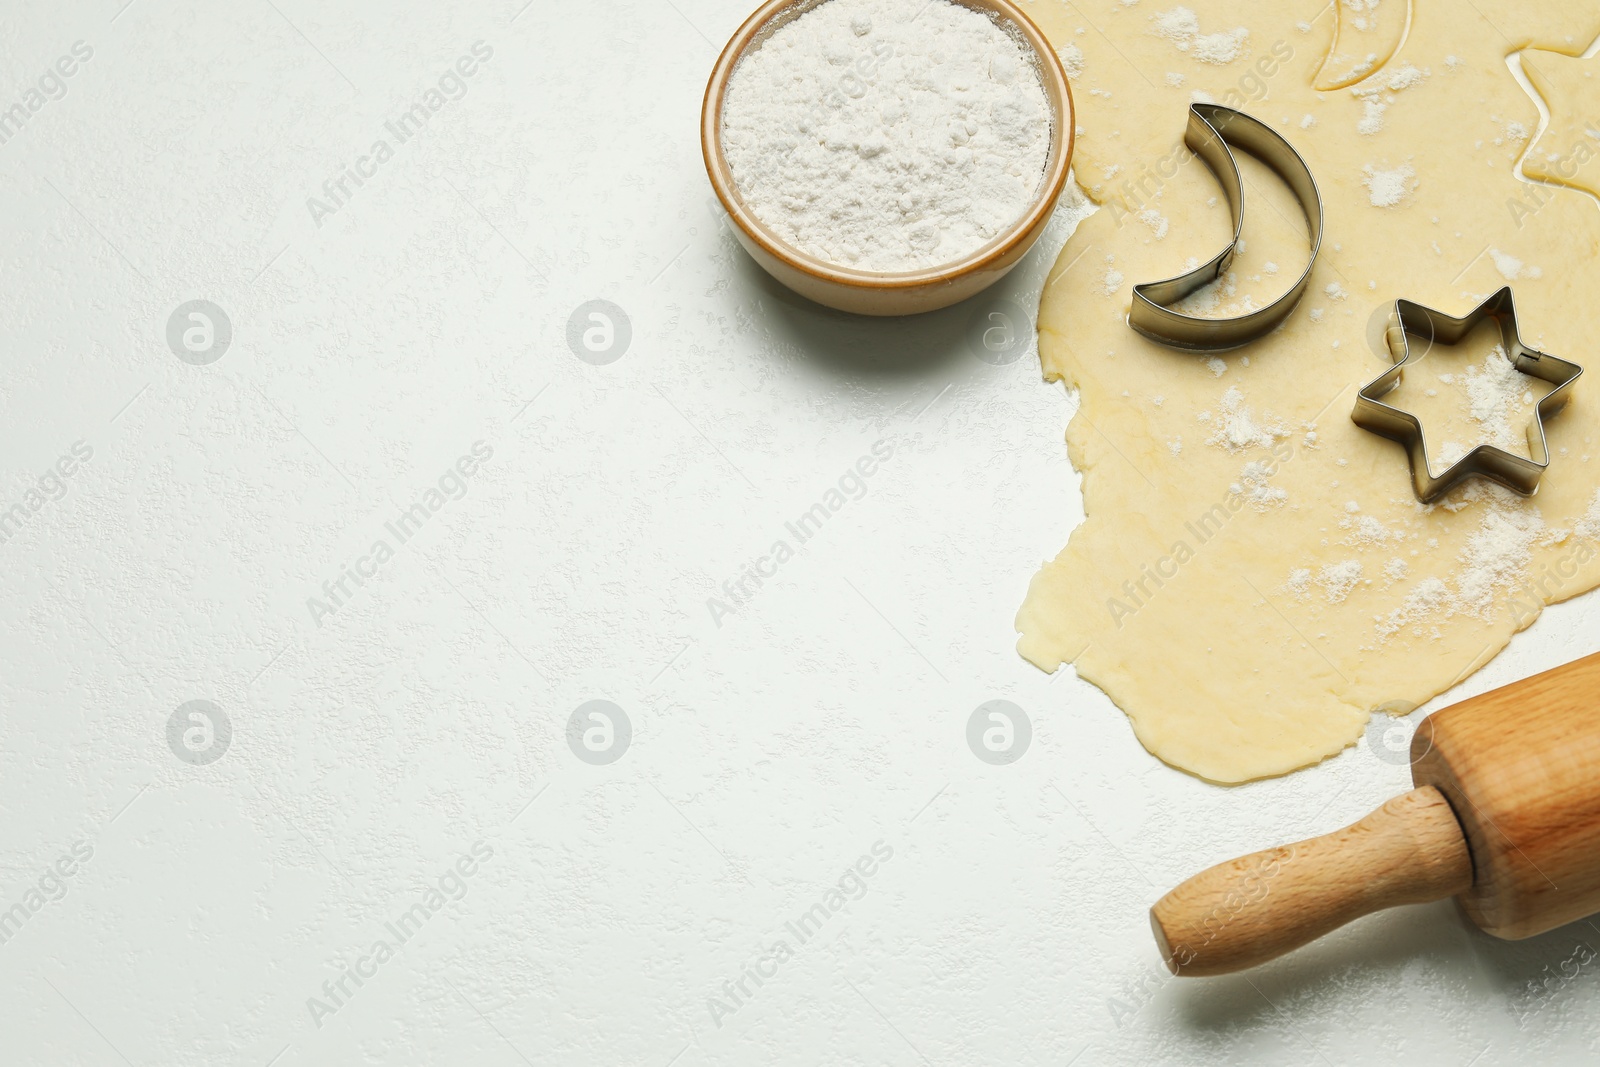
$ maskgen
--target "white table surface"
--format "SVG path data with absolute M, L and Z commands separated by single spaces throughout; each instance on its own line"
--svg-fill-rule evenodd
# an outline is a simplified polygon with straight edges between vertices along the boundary
M 1072 399 L 1041 381 L 1031 341 L 995 366 L 971 340 L 994 312 L 1029 308 L 1073 221 L 1068 210 L 1000 290 L 918 321 L 862 321 L 806 305 L 771 283 L 738 248 L 710 198 L 696 133 L 704 77 L 751 0 L 653 0 L 597 4 L 112 0 L 67 5 L 12 1 L 5 12 L 3 110 L 82 41 L 92 51 L 0 148 L 5 349 L 0 510 L 23 506 L 0 550 L 4 764 L 0 771 L 0 1030 L 5 1064 L 937 1065 L 1593 1062 L 1600 1050 L 1600 932 L 1584 922 L 1517 945 L 1476 934 L 1449 903 L 1391 911 L 1245 977 L 1167 979 L 1145 924 L 1148 904 L 1210 861 L 1350 822 L 1409 781 L 1380 736 L 1306 772 L 1229 790 L 1200 783 L 1145 754 L 1118 709 L 1066 670 L 1052 679 L 1018 659 L 1011 623 L 1030 577 L 1082 517 L 1062 438 Z M 1600 648 L 1594 597 L 1552 610 L 1456 695 L 1476 693 Z M 799 551 L 724 618 L 706 608 L 878 442 L 893 454 Z M 999 698 L 1025 710 L 1032 744 L 1007 766 L 980 761 L 965 740 L 973 709 Z M 567 742 L 568 717 L 593 698 L 622 708 L 632 741 L 611 764 L 586 763 Z M 568 317 L 596 298 L 623 309 L 632 334 L 619 359 L 597 366 L 568 347 Z M 481 40 L 493 52 L 404 144 L 386 129 Z M 787 929 L 877 844 L 891 855 L 802 943 Z M 305 202 L 383 136 L 394 151 L 319 224 Z M 195 299 L 222 310 L 233 331 L 225 348 L 199 334 L 169 345 L 169 319 Z M 169 720 L 196 699 L 232 732 L 169 745 Z M 454 490 L 403 543 L 385 527 L 441 480 Z M 334 605 L 321 588 L 362 560 L 369 578 Z M 382 963 L 369 950 L 408 911 L 410 937 Z M 763 959 L 768 976 L 735 1003 L 723 988 Z M 493 454 L 460 483 L 446 474 L 476 443 Z M 357 964 L 367 976 L 335 1004 L 322 989 Z M 491 857 L 450 874 L 475 844 Z

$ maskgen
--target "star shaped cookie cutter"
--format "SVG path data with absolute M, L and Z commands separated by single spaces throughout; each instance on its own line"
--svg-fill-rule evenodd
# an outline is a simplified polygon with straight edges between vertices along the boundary
M 1128 320 L 1131 329 L 1161 344 L 1192 351 L 1217 351 L 1243 346 L 1275 329 L 1297 305 L 1310 279 L 1320 247 L 1323 225 L 1323 207 L 1319 189 L 1306 161 L 1281 134 L 1254 117 L 1220 104 L 1196 103 L 1190 107 L 1184 142 L 1216 175 L 1230 206 L 1234 222 L 1233 239 L 1208 261 L 1178 277 L 1135 285 Z M 1210 318 L 1188 315 L 1169 307 L 1224 276 L 1238 249 L 1244 221 L 1242 176 L 1230 146 L 1236 146 L 1261 160 L 1288 184 L 1300 203 L 1310 230 L 1311 246 L 1306 268 L 1291 288 L 1269 304 L 1236 317 Z
M 1550 460 L 1543 420 L 1559 412 L 1570 399 L 1570 387 L 1582 373 L 1580 365 L 1525 347 L 1517 331 L 1512 291 L 1507 285 L 1462 317 L 1454 317 L 1405 299 L 1397 299 L 1385 338 L 1395 365 L 1360 389 L 1351 418 L 1358 426 L 1406 446 L 1415 494 L 1422 503 L 1432 503 L 1470 476 L 1481 475 L 1524 495 L 1533 495 Z M 1539 401 L 1526 433 L 1533 458 L 1518 456 L 1491 444 L 1478 445 L 1438 476 L 1432 476 L 1421 421 L 1409 412 L 1390 405 L 1380 399 L 1400 384 L 1406 364 L 1423 357 L 1410 349 L 1410 334 L 1449 346 L 1458 343 L 1478 325 L 1491 318 L 1497 324 L 1504 349 L 1518 371 L 1551 383 L 1554 388 Z

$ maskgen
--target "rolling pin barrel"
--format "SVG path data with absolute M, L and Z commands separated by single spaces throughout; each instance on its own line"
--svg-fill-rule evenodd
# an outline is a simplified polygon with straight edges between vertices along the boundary
M 1600 659 L 1599 654 L 1443 709 L 1422 722 L 1412 742 L 1413 789 L 1341 831 L 1223 863 L 1197 875 L 1170 892 L 1151 909 L 1152 928 L 1163 957 L 1174 974 L 1203 976 L 1237 971 L 1281 955 L 1365 914 L 1398 905 L 1458 896 L 1467 915 L 1486 932 L 1508 940 L 1531 936 L 1600 911 Z
M 1413 783 L 1436 787 L 1454 809 L 1473 857 L 1474 881 L 1460 899 L 1469 917 L 1486 932 L 1505 939 L 1527 938 L 1600 911 L 1600 658 L 1600 653 L 1443 709 L 1422 722 L 1411 745 Z

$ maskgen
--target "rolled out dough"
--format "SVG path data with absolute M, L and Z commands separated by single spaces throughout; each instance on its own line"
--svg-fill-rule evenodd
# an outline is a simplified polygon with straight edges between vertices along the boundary
M 1507 55 L 1527 48 L 1526 69 L 1559 52 L 1560 70 L 1527 76 L 1552 97 L 1551 134 L 1600 147 L 1587 128 L 1600 103 L 1600 79 L 1585 80 L 1579 53 L 1600 33 L 1600 13 L 1591 4 L 1480 0 L 1298 2 L 1041 0 L 1028 8 L 1076 76 L 1078 181 L 1101 207 L 1068 241 L 1044 290 L 1038 323 L 1043 372 L 1078 391 L 1066 445 L 1081 476 L 1087 517 L 1062 552 L 1035 575 L 1017 618 L 1021 654 L 1047 671 L 1069 662 L 1127 713 L 1142 744 L 1167 763 L 1227 784 L 1292 771 L 1354 743 L 1374 710 L 1404 714 L 1479 668 L 1549 604 L 1600 585 L 1600 446 L 1591 403 L 1600 365 L 1576 385 L 1571 405 L 1546 425 L 1555 462 L 1532 500 L 1475 480 L 1431 508 L 1415 502 L 1403 449 L 1352 424 L 1354 392 L 1388 365 L 1382 321 L 1397 296 L 1461 315 L 1503 284 L 1513 284 L 1524 341 L 1580 363 L 1591 361 L 1600 312 L 1600 207 L 1585 191 L 1519 181 L 1514 171 L 1540 130 L 1538 106 L 1509 69 Z M 1133 284 L 1169 277 L 1221 247 L 1231 223 L 1214 177 L 1181 146 L 1188 103 L 1198 98 L 1236 106 L 1278 127 L 1307 158 L 1325 196 L 1326 232 L 1312 287 L 1285 327 L 1247 347 L 1209 359 L 1142 340 L 1124 322 Z M 1524 424 L 1543 383 L 1507 379 L 1487 337 L 1431 354 L 1391 398 L 1422 413 L 1434 448 L 1498 440 L 1525 451 Z M 1268 299 L 1299 272 L 1307 252 L 1303 219 L 1284 185 L 1254 162 L 1246 164 L 1246 246 L 1226 287 L 1199 298 L 1218 315 Z M 1372 68 L 1357 80 L 1334 76 L 1369 59 Z M 1594 184 L 1586 167 L 1568 185 Z

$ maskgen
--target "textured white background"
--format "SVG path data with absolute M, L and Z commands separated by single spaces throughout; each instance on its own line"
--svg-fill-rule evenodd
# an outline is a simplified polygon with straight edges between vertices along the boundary
M 1592 1061 L 1600 1052 L 1600 960 L 1600 929 L 1584 922 L 1519 945 L 1478 936 L 1447 903 L 1377 916 L 1247 977 L 1167 980 L 1145 925 L 1148 904 L 1195 869 L 1235 853 L 1342 825 L 1408 784 L 1380 734 L 1317 769 L 1232 790 L 1207 786 L 1148 757 L 1105 697 L 1064 672 L 1052 681 L 1014 655 L 1011 620 L 1030 576 L 1082 516 L 1062 438 L 1072 400 L 1040 382 L 1034 351 L 992 366 L 972 339 L 993 312 L 1029 308 L 1073 221 L 1066 209 L 1025 265 L 995 294 L 916 321 L 861 321 L 806 305 L 770 283 L 737 248 L 709 198 L 695 126 L 705 75 L 749 0 L 336 4 L 300 0 L 4 3 L 0 109 L 82 40 L 94 54 L 0 151 L 4 387 L 0 407 L 0 510 L 18 502 L 77 440 L 94 453 L 1 547 L 0 909 L 25 903 L 0 949 L 0 1062 L 22 1064 L 877 1065 Z M 895 453 L 818 536 L 719 627 L 705 605 L 881 439 Z M 306 604 L 478 440 L 494 452 L 453 500 L 320 626 Z M 479 840 L 494 850 L 465 889 L 319 1026 L 307 1005 Z M 305 205 L 480 40 L 494 56 L 321 227 Z M 894 851 L 855 899 L 725 1019 L 707 1007 L 878 840 Z M 1592 601 L 1554 609 L 1453 697 L 1488 689 L 1600 647 Z M 1034 740 L 1013 765 L 980 762 L 964 738 L 971 711 L 997 697 L 1026 709 Z M 614 700 L 631 722 L 632 744 L 614 764 L 583 763 L 565 740 L 569 715 L 592 698 Z M 597 297 L 625 310 L 633 338 L 616 363 L 591 366 L 567 346 L 568 316 Z M 191 365 L 168 347 L 168 317 L 195 298 L 224 309 L 234 338 L 214 363 Z M 213 700 L 233 727 L 227 751 L 206 766 L 179 761 L 166 740 L 174 708 Z M 27 893 L 79 841 L 94 853 L 31 915 Z

